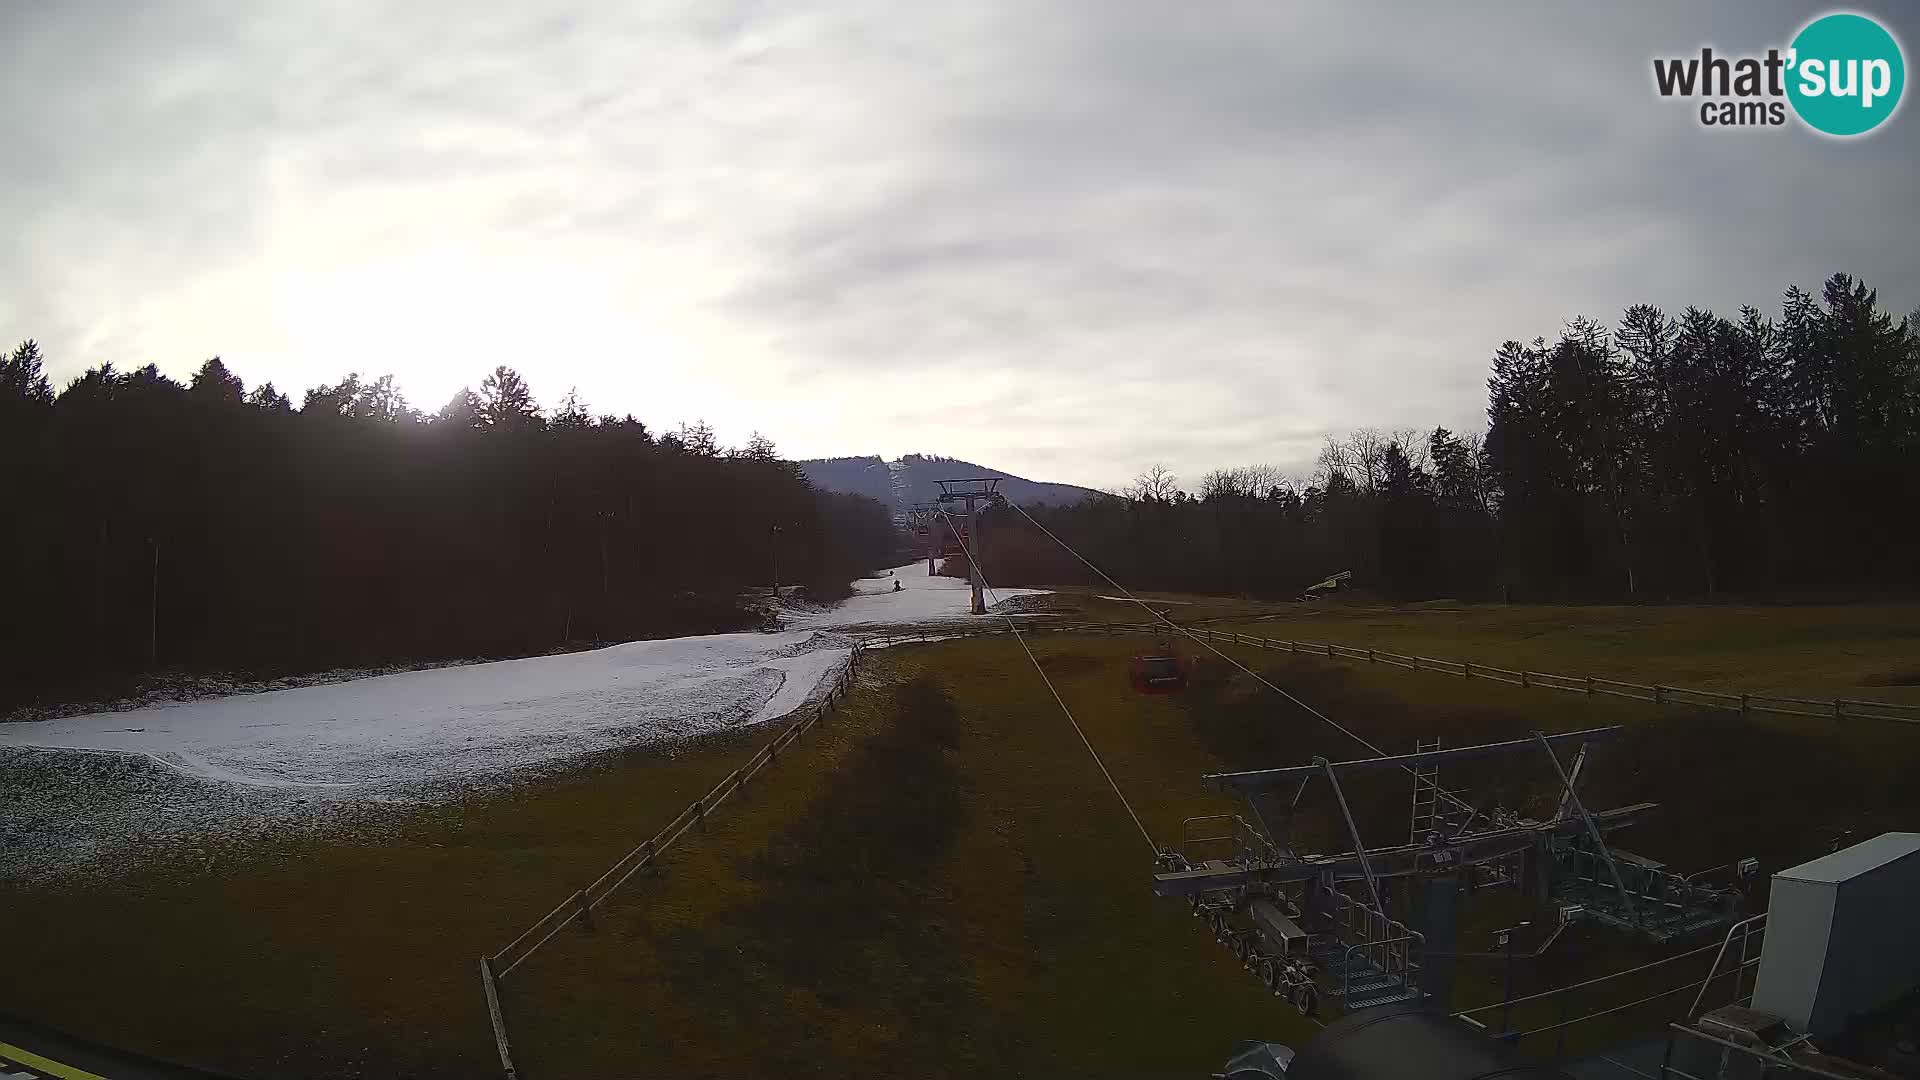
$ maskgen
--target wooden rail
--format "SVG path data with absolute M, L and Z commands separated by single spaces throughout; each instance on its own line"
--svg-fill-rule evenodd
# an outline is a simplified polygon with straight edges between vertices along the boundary
M 744 763 L 690 805 L 652 837 L 639 844 L 588 885 L 573 893 L 500 950 L 480 959 L 481 979 L 501 1065 L 508 1080 L 516 1080 L 499 992 L 499 983 L 539 948 L 576 920 L 591 927 L 591 911 L 641 870 L 655 861 L 735 793 L 743 790 L 754 776 L 777 762 L 782 751 L 792 746 L 807 730 L 826 719 L 851 687 L 864 645 L 856 644 L 830 689 L 821 699 L 791 712 L 792 722 Z
M 1656 703 L 1715 708 L 1747 714 L 1761 713 L 1847 720 L 1881 720 L 1920 724 L 1920 705 L 1844 698 L 1816 699 L 1752 693 L 1729 693 L 1653 684 L 1642 684 L 1602 678 L 1508 669 L 1483 664 L 1403 654 L 1331 644 L 1270 639 L 1203 629 L 1190 629 L 1186 632 L 1205 640 L 1294 653 L 1304 653 L 1491 680 L 1517 686 L 1632 699 Z
M 1178 634 L 1227 645 L 1387 665 L 1410 670 L 1486 679 L 1510 685 L 1733 711 L 1836 719 L 1879 720 L 1920 724 L 1920 705 L 1841 698 L 1814 699 L 1747 693 L 1738 694 L 1521 670 L 1326 643 L 1277 639 L 1189 626 L 1173 631 L 1159 624 L 1059 623 L 1041 619 L 1027 625 L 1027 633 L 1133 635 L 1169 639 Z M 791 724 L 706 794 L 697 799 L 654 836 L 636 846 L 591 883 L 578 890 L 500 950 L 480 960 L 481 977 L 503 1070 L 510 1080 L 515 1077 L 498 990 L 499 981 L 576 919 L 590 924 L 592 910 L 669 849 L 760 772 L 770 766 L 809 729 L 825 719 L 851 686 L 862 651 L 1012 633 L 1006 626 L 874 636 L 853 647 L 847 664 L 823 699 L 795 710 Z
M 1405 669 L 1485 679 L 1509 685 L 1684 706 L 1714 708 L 1746 714 L 1760 713 L 1844 720 L 1877 720 L 1920 724 L 1920 705 L 1846 698 L 1817 699 L 1753 693 L 1731 693 L 1535 671 L 1508 669 L 1475 662 L 1448 660 L 1329 643 L 1287 640 L 1184 626 L 1177 633 L 1205 641 L 1266 650 L 1388 665 Z M 1172 639 L 1177 632 L 1158 624 L 1063 624 L 1037 620 L 1025 628 L 1028 633 L 1133 634 Z M 876 638 L 871 644 L 883 646 L 933 642 L 1010 633 L 1004 627 Z

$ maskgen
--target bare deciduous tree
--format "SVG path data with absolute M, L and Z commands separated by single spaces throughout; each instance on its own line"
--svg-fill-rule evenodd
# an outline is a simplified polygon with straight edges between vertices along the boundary
M 1430 471 L 1432 466 L 1428 443 L 1427 434 L 1412 428 L 1400 428 L 1392 432 L 1388 439 L 1390 444 L 1399 448 L 1415 471 Z
M 1210 471 L 1203 480 L 1199 494 L 1200 499 L 1236 498 L 1251 499 L 1268 498 L 1275 489 L 1291 489 L 1292 483 L 1281 470 L 1271 465 L 1258 464 Z
M 1144 472 L 1140 474 L 1124 493 L 1127 497 L 1136 501 L 1150 501 L 1171 502 L 1181 493 L 1176 476 L 1161 463 L 1155 463 Z

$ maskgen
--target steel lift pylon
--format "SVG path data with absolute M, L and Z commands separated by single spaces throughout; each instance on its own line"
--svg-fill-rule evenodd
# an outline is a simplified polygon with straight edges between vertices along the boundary
M 1317 756 L 1310 765 L 1209 775 L 1206 782 L 1247 798 L 1254 822 L 1233 814 L 1188 819 L 1181 848 L 1161 853 L 1153 884 L 1156 894 L 1187 899 L 1193 910 L 1267 987 L 1310 1016 L 1327 1000 L 1349 1011 L 1426 996 L 1451 998 L 1458 917 L 1464 900 L 1485 887 L 1516 889 L 1557 911 L 1553 939 L 1572 922 L 1590 920 L 1658 942 L 1728 926 L 1741 916 L 1742 890 L 1703 883 L 1609 844 L 1610 834 L 1643 820 L 1658 806 L 1649 802 L 1591 812 L 1578 795 L 1594 747 L 1618 738 L 1623 729 L 1613 726 L 1449 749 L 1419 741 L 1413 754 L 1335 762 Z M 1561 790 L 1553 816 L 1539 821 L 1496 807 L 1482 814 L 1439 781 L 1442 765 L 1486 757 L 1546 759 Z M 1414 780 L 1408 840 L 1402 844 L 1367 847 L 1348 803 L 1343 777 L 1404 769 Z M 1291 845 L 1289 825 L 1314 781 L 1324 780 L 1352 847 L 1341 853 L 1307 853 Z
M 941 490 L 935 501 L 943 506 L 962 502 L 965 507 L 965 523 L 961 532 L 966 544 L 970 572 L 971 596 L 970 614 L 981 615 L 987 613 L 983 595 L 984 578 L 980 562 L 984 557 L 984 539 L 976 525 L 977 506 L 993 506 L 1004 500 L 998 491 L 999 478 L 990 478 L 950 479 L 936 481 Z M 951 522 L 950 516 L 942 509 L 939 514 Z

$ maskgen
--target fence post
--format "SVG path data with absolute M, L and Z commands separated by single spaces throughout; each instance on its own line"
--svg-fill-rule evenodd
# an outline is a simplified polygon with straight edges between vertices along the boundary
M 1655 684 L 1653 688 L 1654 690 L 1654 702 L 1657 704 L 1664 704 L 1664 694 L 1665 688 L 1659 684 Z
M 1590 698 L 1595 692 L 1595 681 L 1593 676 L 1587 676 L 1585 679 L 1585 692 Z
M 701 796 L 695 800 L 692 805 L 698 825 L 704 832 L 706 811 L 705 802 L 705 796 Z
M 1840 720 L 1844 719 L 1844 704 L 1843 699 L 1834 699 L 1834 715 L 1836 720 Z
M 1327 643 L 1325 651 L 1328 658 L 1335 658 L 1334 645 L 1331 643 Z
M 1367 658 L 1370 663 L 1377 662 L 1375 651 L 1372 647 L 1367 650 Z
M 482 981 L 499 1059 L 507 1080 L 517 1080 L 517 1073 L 511 1058 L 510 1048 L 497 987 L 497 980 L 489 957 L 482 956 L 479 960 Z
M 1524 688 L 1530 687 L 1529 673 L 1523 669 L 1520 673 L 1520 685 Z
M 1749 693 L 1742 693 L 1740 697 L 1741 702 L 1740 707 L 1740 711 L 1743 717 L 1749 715 Z
M 573 897 L 577 911 L 577 916 L 586 932 L 591 933 L 596 930 L 591 916 L 590 905 L 585 901 L 584 890 L 576 891 Z

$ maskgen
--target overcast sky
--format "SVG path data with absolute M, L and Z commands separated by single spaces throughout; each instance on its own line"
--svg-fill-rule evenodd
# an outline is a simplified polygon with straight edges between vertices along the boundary
M 58 384 L 104 360 L 186 376 L 209 355 L 293 394 L 351 371 L 395 374 L 413 403 L 430 410 L 501 362 L 522 370 L 547 406 L 573 386 L 596 412 L 633 413 L 657 428 L 704 417 L 732 444 L 760 429 L 790 455 L 943 453 L 1042 479 L 1115 487 L 1155 460 L 1194 484 L 1208 467 L 1261 462 L 1305 469 L 1323 435 L 1359 426 L 1482 427 L 1487 359 L 1502 340 L 1552 334 L 1575 313 L 1613 321 L 1629 302 L 1776 309 L 1780 290 L 1846 269 L 1866 278 L 1896 312 L 1920 303 L 1920 119 L 1910 105 L 1867 140 L 1826 140 L 1803 128 L 1706 131 L 1690 106 L 1653 95 L 1651 57 L 1783 45 L 1820 5 L 1323 5 L 1027 0 L 923 4 L 853 0 L 702 0 L 580 6 L 497 2 L 273 4 L 0 0 L 0 339 L 39 338 Z M 1920 17 L 1907 5 L 1864 4 L 1902 39 L 1912 64 Z

